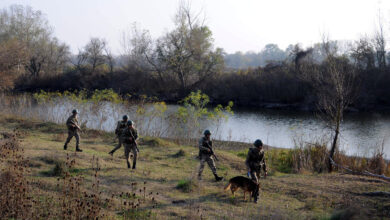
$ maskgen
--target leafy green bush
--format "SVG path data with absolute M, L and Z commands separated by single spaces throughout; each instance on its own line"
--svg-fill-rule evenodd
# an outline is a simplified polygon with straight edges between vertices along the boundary
M 207 106 L 209 104 L 210 100 L 208 95 L 199 91 L 189 93 L 189 95 L 179 102 L 180 105 L 174 115 L 175 123 L 181 126 L 176 126 L 175 129 L 178 133 L 180 137 L 186 137 L 190 138 L 194 131 L 201 134 L 200 121 L 205 120 L 210 120 L 214 122 L 218 126 L 222 120 L 227 120 L 229 115 L 233 115 L 232 107 L 234 103 L 230 101 L 227 106 L 218 105 L 212 110 L 208 109 Z
M 106 89 L 102 90 L 96 90 L 92 93 L 91 98 L 90 98 L 92 102 L 97 103 L 104 101 L 106 101 L 116 103 L 122 103 L 123 101 L 123 100 L 118 93 L 115 92 L 111 89 Z

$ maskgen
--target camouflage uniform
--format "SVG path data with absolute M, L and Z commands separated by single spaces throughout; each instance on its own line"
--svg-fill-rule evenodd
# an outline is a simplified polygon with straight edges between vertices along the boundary
M 258 183 L 260 176 L 261 168 L 265 171 L 263 172 L 267 172 L 265 160 L 265 156 L 264 151 L 265 150 L 254 147 L 256 148 L 249 148 L 248 154 L 246 159 L 245 163 L 248 169 L 250 169 L 250 173 L 252 180 Z
M 65 149 L 67 148 L 67 144 L 69 143 L 73 136 L 76 138 L 76 149 L 79 149 L 80 136 L 79 135 L 79 129 L 76 127 L 79 126 L 78 120 L 76 116 L 76 115 L 72 114 L 67 120 L 66 123 L 68 130 L 68 136 L 65 143 L 64 148 Z
M 138 152 L 137 153 L 136 143 L 135 141 L 137 140 L 138 136 L 137 130 L 136 129 L 131 127 L 127 127 L 122 133 L 121 137 L 122 139 L 122 143 L 124 143 L 125 153 L 126 161 L 129 169 L 130 167 L 130 152 L 132 152 L 133 156 L 133 169 L 137 168 L 136 167 L 136 163 Z
M 212 154 L 207 150 L 210 149 L 206 146 L 209 145 L 211 148 L 212 146 L 212 141 L 207 139 L 206 137 L 202 137 L 199 141 L 199 153 L 200 165 L 198 175 L 198 179 L 201 179 L 201 176 L 204 168 L 204 164 L 206 161 L 211 170 L 215 177 L 217 175 L 215 163 L 213 159 Z
M 122 140 L 121 136 L 123 132 L 126 128 L 126 125 L 127 121 L 122 120 L 117 122 L 117 126 L 115 130 L 115 134 L 117 135 L 118 141 L 118 145 L 111 151 L 108 153 L 112 154 L 122 146 Z

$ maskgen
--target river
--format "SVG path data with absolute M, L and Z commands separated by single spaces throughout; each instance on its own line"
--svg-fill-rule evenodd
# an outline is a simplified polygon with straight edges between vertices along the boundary
M 266 143 L 271 146 L 290 148 L 294 147 L 295 143 L 304 142 L 311 142 L 325 140 L 331 140 L 330 136 L 331 132 L 326 124 L 319 116 L 312 113 L 281 110 L 273 110 L 264 109 L 260 110 L 237 110 L 221 128 L 222 139 L 228 139 L 248 142 L 258 138 L 262 139 Z M 390 113 L 347 113 L 341 126 L 340 144 L 340 148 L 349 155 L 363 156 L 369 155 L 383 145 L 384 151 L 388 159 L 390 155 L 390 140 L 387 139 L 390 134 Z
M 222 140 L 248 142 L 252 142 L 256 139 L 262 139 L 264 143 L 272 146 L 286 148 L 293 148 L 299 143 L 325 140 L 329 141 L 331 132 L 323 121 L 313 113 L 281 110 L 253 109 L 234 109 L 234 115 L 229 116 L 228 120 L 223 120 L 219 123 L 207 122 L 201 122 L 197 132 L 187 131 L 185 135 L 198 136 L 200 130 L 209 129 L 215 134 L 213 138 Z M 135 122 L 140 131 L 147 135 L 162 136 L 170 136 L 166 115 L 176 111 L 177 106 L 169 104 L 165 116 L 137 115 L 137 105 L 123 105 L 110 103 L 88 104 L 77 104 L 63 100 L 47 103 L 36 103 L 25 97 L 5 100 L 5 96 L 1 96 L 0 105 L 2 112 L 37 118 L 41 120 L 59 123 L 64 123 L 72 108 L 80 109 L 80 118 L 86 127 L 110 131 L 114 129 L 116 123 L 123 114 L 128 114 Z M 340 148 L 349 155 L 360 156 L 371 156 L 373 152 L 382 146 L 386 158 L 390 159 L 390 129 L 390 112 L 377 113 L 347 113 L 341 127 Z M 152 105 L 145 105 L 145 109 L 152 108 Z M 174 129 L 181 125 L 173 125 Z

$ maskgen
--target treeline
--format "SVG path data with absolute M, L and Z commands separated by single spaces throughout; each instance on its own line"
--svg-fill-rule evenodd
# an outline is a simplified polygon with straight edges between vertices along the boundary
M 86 89 L 90 90 L 111 88 L 122 94 L 155 96 L 162 100 L 176 102 L 192 92 L 199 89 L 208 94 L 214 103 L 226 103 L 230 101 L 242 106 L 287 107 L 311 110 L 315 109 L 320 98 L 318 88 L 325 90 L 328 82 L 330 90 L 337 88 L 337 84 L 330 82 L 332 74 L 327 74 L 333 63 L 337 64 L 337 71 L 345 72 L 345 77 L 353 76 L 353 81 L 341 88 L 352 85 L 354 96 L 350 106 L 359 109 L 377 109 L 383 107 L 390 107 L 390 68 L 382 25 L 372 38 L 363 38 L 346 46 L 335 41 L 325 40 L 308 48 L 303 48 L 299 45 L 291 45 L 284 51 L 274 44 L 269 44 L 259 53 L 247 53 L 225 54 L 223 49 L 214 47 L 212 33 L 199 16 L 194 16 L 188 6 L 182 5 L 178 10 L 174 20 L 175 27 L 162 36 L 156 39 L 151 38 L 148 31 L 140 29 L 134 24 L 128 31 L 124 31 L 121 39 L 122 53 L 117 56 L 113 55 L 105 39 L 93 38 L 76 54 L 71 54 L 68 46 L 53 36 L 52 30 L 43 14 L 28 7 L 15 5 L 0 11 L 0 90 L 9 91 L 25 91 L 30 92 L 42 90 L 53 91 L 76 90 Z M 322 80 L 327 76 L 330 80 Z
M 249 51 L 245 53 L 238 51 L 232 54 L 225 54 L 224 57 L 226 67 L 229 68 L 238 69 L 255 68 L 260 66 L 263 67 L 271 63 L 280 63 L 284 61 L 293 59 L 297 51 L 295 50 L 299 49 L 299 45 L 290 44 L 283 50 L 276 44 L 270 44 L 264 45 L 264 47 L 261 51 L 257 53 L 253 51 Z M 326 54 L 324 54 L 323 47 L 322 43 L 317 43 L 312 46 L 310 51 L 312 59 L 318 62 L 322 62 L 325 58 Z M 348 53 L 348 49 L 352 47 L 352 43 L 344 41 L 329 41 L 330 47 L 337 48 L 340 53 Z

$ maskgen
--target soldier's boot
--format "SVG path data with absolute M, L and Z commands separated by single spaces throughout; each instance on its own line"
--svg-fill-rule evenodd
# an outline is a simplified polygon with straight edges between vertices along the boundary
M 131 166 L 128 160 L 127 162 L 127 166 L 130 170 Z
M 65 143 L 63 149 L 66 150 L 67 150 L 67 143 Z
M 214 173 L 215 179 L 217 182 L 223 180 L 223 177 L 219 177 L 216 173 L 215 175 Z
M 256 203 L 256 205 L 258 201 L 258 197 L 260 196 L 256 195 L 254 197 L 254 203 Z
M 82 152 L 82 149 L 79 148 L 79 146 L 76 146 L 76 152 Z
M 254 193 L 253 191 L 253 195 L 252 195 L 254 199 L 254 203 L 257 203 L 259 198 L 259 187 L 257 190 L 256 189 Z M 256 184 L 258 185 L 257 182 Z
M 114 154 L 113 150 L 108 153 L 108 154 L 112 156 L 113 156 L 113 152 Z
M 136 161 L 134 161 L 132 167 L 132 169 L 136 169 Z

